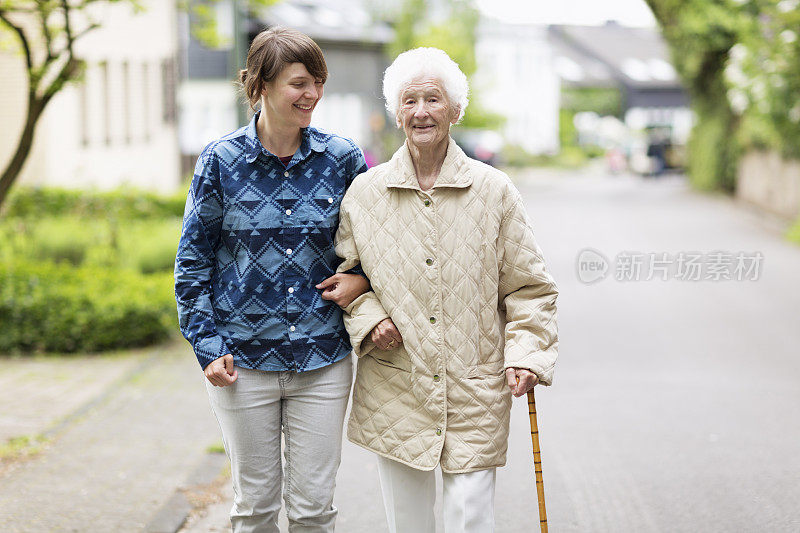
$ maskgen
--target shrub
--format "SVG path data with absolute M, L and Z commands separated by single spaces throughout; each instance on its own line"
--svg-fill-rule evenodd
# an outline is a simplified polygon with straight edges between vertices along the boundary
M 24 187 L 15 187 L 7 200 L 4 213 L 6 217 L 41 218 L 65 215 L 73 215 L 83 218 L 106 218 L 111 217 L 123 219 L 181 217 L 183 213 L 186 196 L 185 192 L 168 196 L 161 196 L 156 194 L 124 189 L 112 191 L 96 192 L 44 187 L 40 188 Z
M 124 232 L 119 232 L 118 245 L 122 263 L 126 266 L 144 274 L 159 272 L 173 272 L 181 226 L 181 220 L 176 218 L 171 219 L 144 221 L 137 221 L 126 228 Z
M 82 265 L 129 269 L 146 274 L 173 270 L 181 223 L 179 218 L 118 221 L 114 219 L 82 219 L 74 215 L 38 219 L 18 219 L 0 220 L 0 256 L 23 260 L 68 263 L 74 266 Z
M 114 271 L 98 267 L 73 267 L 63 264 L 57 264 L 4 261 L 0 266 L 0 353 L 51 351 L 69 353 L 79 351 L 87 352 L 146 345 L 162 340 L 176 327 L 175 308 L 172 290 L 172 276 L 166 273 L 148 276 L 126 271 Z
M 800 218 L 799 216 L 792 226 L 788 231 L 786 236 L 790 241 L 800 245 Z
M 73 217 L 62 217 L 58 219 L 43 219 L 31 224 L 23 224 L 26 228 L 22 235 L 24 242 L 18 243 L 18 247 L 27 251 L 26 255 L 38 261 L 66 262 L 75 266 L 83 264 L 92 247 L 104 244 L 108 239 L 107 228 Z

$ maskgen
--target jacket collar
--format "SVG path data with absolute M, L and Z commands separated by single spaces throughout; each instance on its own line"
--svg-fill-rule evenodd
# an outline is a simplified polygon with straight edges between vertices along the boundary
M 254 115 L 245 129 L 245 154 L 247 163 L 252 163 L 257 159 L 258 155 L 262 153 L 266 156 L 275 156 L 263 147 L 257 134 L 256 124 L 261 111 L 259 110 Z M 295 162 L 304 160 L 309 155 L 311 151 L 320 152 L 324 152 L 326 148 L 326 144 L 320 139 L 317 131 L 312 128 L 301 128 L 301 143 L 290 164 Z
M 468 168 L 467 156 L 450 136 L 446 156 L 439 174 L 433 186 L 434 189 L 443 187 L 456 188 L 465 188 L 470 186 L 473 180 Z M 403 188 L 421 190 L 419 184 L 406 140 L 393 156 L 389 163 L 390 167 L 390 174 L 387 180 L 387 187 L 394 188 Z

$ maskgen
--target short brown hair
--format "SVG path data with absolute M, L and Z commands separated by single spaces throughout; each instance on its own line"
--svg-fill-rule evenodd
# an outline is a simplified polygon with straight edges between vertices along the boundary
M 260 100 L 264 84 L 273 80 L 277 77 L 286 65 L 297 62 L 302 63 L 314 78 L 321 79 L 323 83 L 327 80 L 328 72 L 325 60 L 320 48 L 310 37 L 296 30 L 280 27 L 272 27 L 261 32 L 253 39 L 247 56 L 246 69 L 240 71 L 240 81 L 245 95 L 254 110 Z

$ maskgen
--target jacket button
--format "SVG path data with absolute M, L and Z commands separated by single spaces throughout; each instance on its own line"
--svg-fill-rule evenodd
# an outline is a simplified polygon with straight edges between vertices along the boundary
M 289 177 L 289 172 L 287 171 L 284 172 L 284 177 Z
M 443 433 L 442 432 L 441 428 L 437 428 L 436 431 L 436 435 L 439 436 Z
M 434 262 L 433 259 L 429 258 L 427 259 L 426 260 L 426 265 L 430 266 L 433 265 Z
M 426 199 L 425 198 L 424 202 L 423 202 L 426 207 L 429 206 L 430 206 L 431 203 L 430 200 Z
M 440 376 L 437 374 L 433 376 L 433 380 L 436 382 L 438 382 L 440 380 Z
M 436 322 L 436 318 L 434 317 L 430 317 L 429 320 L 431 324 L 435 324 Z

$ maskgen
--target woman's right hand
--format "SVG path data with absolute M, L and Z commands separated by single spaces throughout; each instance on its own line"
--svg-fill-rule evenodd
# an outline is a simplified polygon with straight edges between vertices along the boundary
M 382 350 L 388 350 L 396 347 L 403 342 L 402 337 L 393 322 L 390 318 L 386 318 L 376 325 L 371 332 L 371 341 Z
M 238 376 L 238 371 L 234 369 L 233 362 L 233 356 L 230 354 L 226 354 L 207 365 L 204 371 L 205 376 L 214 386 L 223 387 L 233 384 L 236 380 Z

